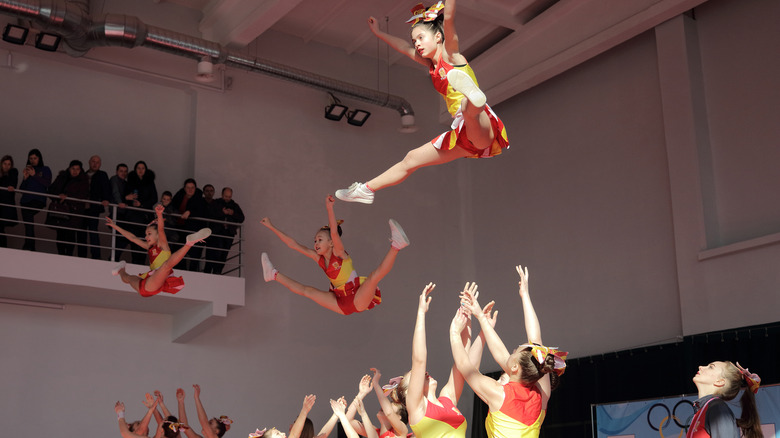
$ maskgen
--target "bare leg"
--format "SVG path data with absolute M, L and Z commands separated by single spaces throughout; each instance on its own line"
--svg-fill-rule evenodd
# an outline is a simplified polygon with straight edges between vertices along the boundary
M 478 107 L 474 105 L 467 99 L 463 98 L 461 102 L 461 109 L 464 119 L 464 124 L 469 139 L 476 148 L 481 150 L 490 146 L 495 138 L 488 114 L 484 111 L 485 106 Z
M 276 281 L 280 283 L 296 294 L 303 296 L 312 300 L 321 306 L 340 314 L 344 314 L 339 307 L 335 296 L 332 292 L 319 290 L 310 286 L 307 286 L 300 283 L 277 271 L 276 277 Z
M 365 184 L 372 190 L 375 191 L 398 184 L 405 180 L 408 176 L 419 168 L 434 165 L 442 164 L 471 155 L 470 153 L 461 148 L 457 147 L 450 150 L 440 150 L 435 148 L 431 142 L 429 142 L 421 146 L 408 152 L 402 161 L 397 163 L 381 174 Z
M 175 252 L 156 270 L 149 275 L 146 280 L 145 288 L 150 291 L 154 291 L 159 289 L 164 285 L 166 278 L 170 275 L 174 268 L 185 256 L 189 249 L 197 242 L 188 242 L 186 245 L 180 248 Z
M 354 299 L 354 305 L 358 312 L 366 310 L 371 302 L 373 298 L 379 282 L 383 278 L 390 272 L 393 266 L 399 250 L 391 247 L 381 263 L 376 269 L 368 275 L 365 281 L 361 284 L 356 293 Z
M 141 279 L 139 276 L 131 275 L 127 274 L 125 269 L 123 268 L 118 271 L 118 274 L 123 282 L 131 285 L 135 291 L 139 292 Z

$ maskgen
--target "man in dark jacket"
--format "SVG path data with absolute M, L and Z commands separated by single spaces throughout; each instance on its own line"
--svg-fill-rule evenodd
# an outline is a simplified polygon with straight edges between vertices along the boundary
M 233 191 L 229 186 L 222 189 L 222 194 L 221 198 L 214 200 L 210 209 L 210 218 L 228 223 L 220 223 L 212 222 L 208 224 L 212 230 L 212 235 L 207 241 L 206 262 L 204 272 L 208 273 L 221 274 L 230 249 L 237 231 L 238 226 L 229 224 L 232 223 L 241 224 L 245 219 L 244 215 L 239 205 L 232 199 Z
M 171 203 L 175 211 L 181 215 L 177 220 L 177 229 L 188 231 L 179 233 L 181 237 L 179 244 L 185 244 L 188 232 L 195 232 L 206 226 L 205 222 L 196 218 L 207 218 L 207 207 L 201 190 L 197 188 L 196 180 L 189 178 L 184 182 L 184 186 L 175 194 Z M 202 242 L 191 248 L 181 266 L 190 271 L 199 271 L 200 260 L 204 246 Z
M 99 204 L 90 204 L 85 213 L 92 218 L 85 218 L 84 222 L 89 241 L 90 255 L 92 259 L 101 259 L 100 236 L 97 232 L 99 221 L 98 216 L 104 212 L 111 199 L 111 186 L 107 172 L 100 170 L 103 161 L 98 155 L 94 155 L 89 160 L 89 169 L 86 173 L 89 179 L 89 200 L 99 202 Z M 87 246 L 78 246 L 78 257 L 87 257 Z M 87 241 L 86 236 L 83 237 L 79 236 L 78 241 L 83 242 Z M 83 235 L 83 231 L 79 233 Z

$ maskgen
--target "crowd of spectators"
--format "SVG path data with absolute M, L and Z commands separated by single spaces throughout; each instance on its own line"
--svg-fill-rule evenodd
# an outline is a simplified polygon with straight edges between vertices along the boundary
M 8 228 L 21 223 L 24 227 L 23 250 L 36 251 L 36 215 L 45 211 L 45 224 L 56 231 L 56 246 L 58 254 L 108 260 L 108 240 L 114 237 L 114 261 L 119 261 L 130 242 L 119 234 L 113 236 L 99 230 L 102 215 L 115 214 L 115 221 L 134 234 L 143 238 L 146 227 L 153 218 L 153 206 L 160 202 L 165 208 L 165 228 L 173 250 L 184 244 L 186 235 L 205 227 L 211 228 L 212 234 L 205 243 L 194 246 L 180 267 L 192 271 L 222 274 L 229 252 L 244 216 L 240 206 L 232 199 L 233 191 L 230 187 L 223 187 L 220 198 L 215 198 L 215 188 L 210 183 L 199 189 L 195 180 L 189 177 L 175 194 L 166 190 L 159 199 L 155 181 L 155 174 L 144 161 L 136 162 L 131 172 L 125 163 L 117 164 L 114 176 L 109 177 L 101 168 L 103 160 L 97 155 L 90 157 L 86 171 L 81 161 L 74 160 L 54 178 L 51 169 L 46 165 L 39 149 L 31 149 L 20 178 L 12 157 L 7 155 L 0 159 L 0 245 L 8 248 Z M 147 253 L 140 251 L 128 251 L 130 260 L 134 264 L 146 264 Z M 16 189 L 24 191 L 17 202 Z

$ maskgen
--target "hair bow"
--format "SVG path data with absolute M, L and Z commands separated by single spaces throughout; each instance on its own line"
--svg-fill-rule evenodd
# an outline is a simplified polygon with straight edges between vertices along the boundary
M 747 383 L 748 387 L 754 394 L 758 391 L 760 384 L 761 380 L 759 376 L 754 373 L 750 373 L 748 369 L 742 367 L 737 361 L 736 366 L 743 377 Z
M 336 221 L 336 223 L 337 227 L 341 225 L 344 221 L 343 219 L 340 219 Z M 320 230 L 323 230 L 330 229 L 330 225 L 328 224 L 321 227 Z
M 230 430 L 231 424 L 234 422 L 229 417 L 225 415 L 221 415 L 218 420 L 221 423 L 225 425 L 225 427 L 226 431 Z
M 568 355 L 568 352 L 559 351 L 556 347 L 548 347 L 531 343 L 527 343 L 520 346 L 521 349 L 530 348 L 532 354 L 540 364 L 543 364 L 547 355 L 550 354 L 554 356 L 554 372 L 560 377 L 565 371 L 566 365 L 565 361 Z
M 439 1 L 439 2 L 432 6 L 426 9 L 422 3 L 418 3 L 416 6 L 411 9 L 413 16 L 406 22 L 412 24 L 412 27 L 420 21 L 429 22 L 435 20 L 438 16 L 440 12 L 444 9 L 443 1 Z
M 186 425 L 182 423 L 175 422 L 167 420 L 163 423 L 168 425 L 166 426 L 174 432 L 174 433 L 179 432 L 179 430 L 189 429 L 190 428 Z
M 262 429 L 264 430 L 256 429 L 256 431 L 254 432 L 249 434 L 248 437 L 249 438 L 259 438 L 263 436 L 267 430 L 267 428 Z
M 399 385 L 403 378 L 403 376 L 398 376 L 390 379 L 388 384 L 383 386 L 382 387 L 384 395 L 388 394 Z

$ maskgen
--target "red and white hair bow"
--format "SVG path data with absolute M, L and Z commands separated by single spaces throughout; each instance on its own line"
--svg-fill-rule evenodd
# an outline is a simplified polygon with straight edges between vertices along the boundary
M 568 352 L 560 351 L 555 347 L 548 347 L 531 343 L 527 343 L 518 347 L 521 349 L 530 348 L 532 354 L 540 364 L 544 363 L 547 355 L 550 354 L 554 356 L 554 372 L 560 377 L 565 371 L 566 365 L 565 361 L 568 355 Z
M 443 9 L 444 7 L 443 1 L 439 1 L 439 2 L 432 6 L 426 9 L 422 3 L 418 3 L 416 6 L 411 9 L 413 16 L 406 22 L 412 24 L 412 27 L 420 21 L 429 22 L 435 20 Z
M 742 367 L 737 361 L 736 366 L 743 377 L 747 383 L 748 387 L 754 394 L 758 391 L 760 384 L 761 380 L 759 376 L 754 373 L 750 373 L 748 369 Z
M 384 395 L 388 394 L 399 385 L 403 378 L 403 376 L 399 376 L 390 379 L 388 384 L 382 386 L 383 391 Z
M 267 430 L 267 428 L 262 429 L 264 430 L 256 429 L 256 431 L 254 432 L 249 434 L 248 437 L 249 438 L 259 438 L 263 436 Z

